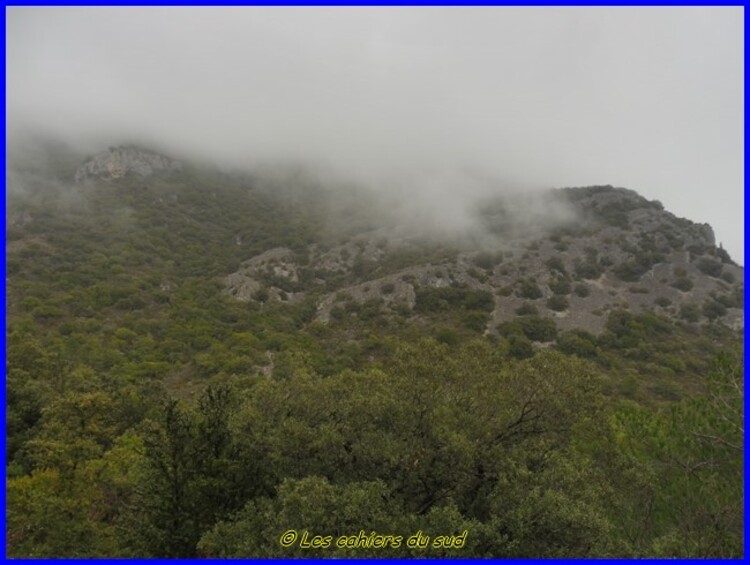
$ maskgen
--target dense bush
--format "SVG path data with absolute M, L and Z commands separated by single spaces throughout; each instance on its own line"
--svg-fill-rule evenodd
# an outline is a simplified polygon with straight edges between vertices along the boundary
M 704 302 L 702 310 L 703 314 L 710 320 L 714 320 L 725 315 L 727 311 L 727 307 L 719 301 L 712 299 L 710 299 Z
M 572 286 L 569 280 L 561 277 L 554 280 L 548 284 L 549 287 L 552 292 L 557 295 L 566 295 L 570 294 L 572 290 Z
M 688 303 L 681 306 L 679 312 L 679 316 L 683 319 L 688 322 L 694 323 L 699 321 L 701 316 L 701 310 L 696 304 L 692 303 Z
M 449 287 L 441 288 L 421 288 L 416 291 L 416 301 L 415 310 L 422 313 L 445 311 L 452 309 L 475 310 L 490 312 L 494 306 L 494 301 L 491 293 L 481 290 L 472 290 L 465 288 Z
M 664 308 L 669 307 L 672 303 L 672 302 L 669 298 L 665 297 L 659 297 L 655 299 L 654 303 L 658 306 Z
M 551 271 L 556 271 L 562 274 L 566 274 L 566 269 L 562 260 L 558 257 L 552 257 L 546 261 L 545 264 Z
M 683 292 L 688 292 L 693 288 L 693 284 L 692 280 L 686 277 L 681 277 L 672 282 L 671 286 L 680 290 Z
M 590 290 L 587 284 L 576 284 L 575 288 L 574 289 L 574 293 L 578 296 L 583 298 L 589 296 L 590 294 Z
M 519 284 L 516 293 L 519 297 L 532 300 L 540 298 L 544 295 L 538 285 L 534 281 L 528 280 L 523 280 L 519 282 Z
M 587 279 L 594 280 L 599 278 L 604 271 L 604 269 L 600 264 L 595 261 L 590 259 L 583 260 L 585 261 L 576 260 L 574 270 L 577 276 L 583 279 Z
M 706 257 L 702 257 L 697 261 L 696 266 L 701 272 L 705 274 L 716 278 L 720 277 L 723 269 L 722 263 L 711 258 Z
M 556 295 L 549 298 L 546 303 L 547 307 L 555 311 L 563 311 L 569 308 L 569 304 L 568 299 L 562 295 Z
M 509 336 L 513 334 L 523 335 L 531 341 L 544 342 L 553 341 L 557 335 L 557 327 L 553 319 L 530 315 L 528 316 L 521 316 L 511 321 L 502 323 L 498 327 L 498 332 L 502 335 Z
M 527 315 L 537 315 L 538 311 L 537 307 L 532 303 L 528 302 L 524 302 L 520 307 L 516 308 L 515 313 L 520 316 Z
M 598 349 L 596 336 L 583 330 L 573 330 L 561 334 L 557 341 L 556 347 L 561 351 L 567 354 L 585 358 L 593 359 L 597 357 Z

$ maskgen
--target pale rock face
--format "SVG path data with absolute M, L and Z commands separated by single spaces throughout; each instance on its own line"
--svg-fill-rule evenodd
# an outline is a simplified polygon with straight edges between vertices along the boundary
M 75 182 L 82 183 L 92 180 L 115 180 L 131 174 L 144 178 L 158 172 L 179 170 L 183 167 L 180 162 L 154 152 L 131 146 L 115 147 L 94 156 L 79 167 L 75 174 Z

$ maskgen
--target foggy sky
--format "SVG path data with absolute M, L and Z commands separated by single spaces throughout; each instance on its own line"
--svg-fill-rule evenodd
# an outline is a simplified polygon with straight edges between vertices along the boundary
M 16 130 L 32 126 L 94 151 L 122 140 L 138 139 L 237 166 L 252 165 L 270 159 L 297 159 L 322 164 L 382 188 L 433 195 L 431 205 L 448 214 L 463 196 L 462 171 L 474 171 L 524 188 L 610 184 L 635 189 L 647 198 L 660 200 L 670 212 L 713 226 L 718 239 L 738 263 L 743 263 L 743 8 L 109 8 L 7 8 L 7 114 L 10 144 Z

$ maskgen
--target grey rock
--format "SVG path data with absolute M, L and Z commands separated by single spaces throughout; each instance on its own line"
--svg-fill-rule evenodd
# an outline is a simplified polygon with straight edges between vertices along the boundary
M 121 146 L 112 148 L 96 155 L 84 163 L 76 171 L 74 180 L 78 183 L 83 183 L 94 180 L 115 180 L 130 174 L 143 178 L 150 176 L 158 172 L 166 172 L 179 170 L 183 167 L 180 162 L 160 154 L 133 146 Z

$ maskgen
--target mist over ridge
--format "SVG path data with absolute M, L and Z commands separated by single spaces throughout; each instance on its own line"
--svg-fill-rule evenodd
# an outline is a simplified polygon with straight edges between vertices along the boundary
M 17 131 L 30 128 L 62 139 L 91 154 L 128 140 L 164 151 L 203 159 L 227 168 L 250 169 L 269 162 L 302 163 L 387 193 L 426 195 L 420 214 L 431 208 L 440 222 L 461 224 L 465 198 L 478 190 L 473 170 L 516 189 L 607 184 L 632 188 L 680 215 L 715 226 L 719 240 L 741 261 L 743 247 L 741 198 L 742 182 L 742 11 L 731 9 L 548 8 L 544 9 L 269 8 L 93 8 L 46 9 L 16 8 L 8 12 L 8 116 L 11 151 Z

